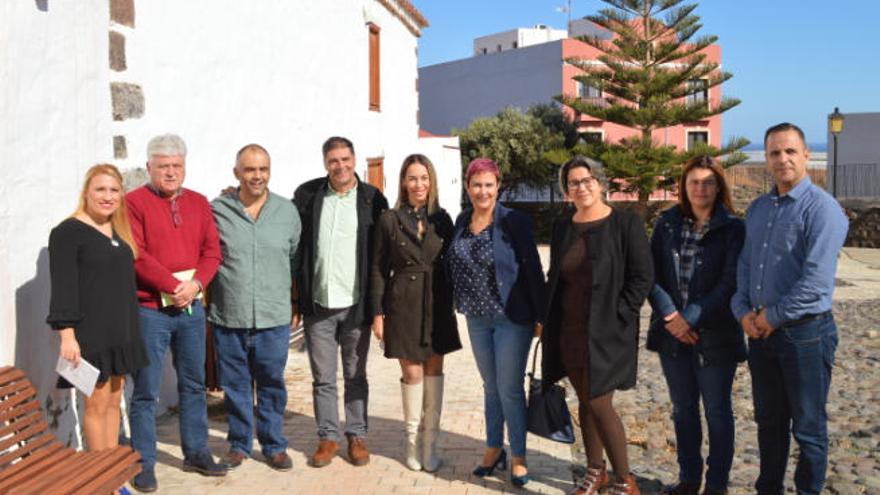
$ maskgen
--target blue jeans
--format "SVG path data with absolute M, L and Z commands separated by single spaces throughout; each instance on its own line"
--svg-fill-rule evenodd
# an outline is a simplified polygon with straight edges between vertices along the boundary
M 290 333 L 289 323 L 281 326 L 263 329 L 237 329 L 214 325 L 214 336 L 218 358 L 219 381 L 225 395 L 224 400 L 229 427 L 227 437 L 231 449 L 249 455 L 252 449 L 254 422 L 254 389 L 256 389 L 256 430 L 263 456 L 267 458 L 286 450 L 288 443 L 283 433 L 283 416 L 287 401 L 287 394 L 284 378 L 284 370 L 287 362 Z
M 701 397 L 708 428 L 709 441 L 708 468 L 706 474 L 706 488 L 722 490 L 727 488 L 734 451 L 735 425 L 731 399 L 732 387 L 737 365 L 735 363 L 701 367 L 697 361 L 695 353 L 690 350 L 674 356 L 661 354 L 660 359 L 673 407 L 673 419 L 677 443 L 677 459 L 679 467 L 679 481 L 700 484 L 703 476 L 703 459 L 701 451 L 703 437 L 700 414 L 700 401 Z
M 749 340 L 749 366 L 751 371 L 755 417 L 758 427 L 758 437 L 760 456 L 760 474 L 754 486 L 759 494 L 783 494 L 791 433 L 795 437 L 800 451 L 794 477 L 798 494 L 818 494 L 822 491 L 826 476 L 828 445 L 826 405 L 830 386 L 833 361 L 838 340 L 836 324 L 830 315 L 793 327 L 780 326 L 767 340 Z
M 472 350 L 484 385 L 484 410 L 486 426 L 487 446 L 493 448 L 503 448 L 503 433 L 505 421 L 507 424 L 508 438 L 512 456 L 524 457 L 526 453 L 526 402 L 524 388 L 524 380 L 529 351 L 533 336 L 533 329 L 527 326 L 514 323 L 503 315 L 491 317 L 466 317 Z
M 132 374 L 134 388 L 129 416 L 133 448 L 140 453 L 143 469 L 153 469 L 156 461 L 156 427 L 155 416 L 166 351 L 170 346 L 174 367 L 176 371 L 180 413 L 179 428 L 183 455 L 188 458 L 200 453 L 207 453 L 208 426 L 205 381 L 205 367 L 206 335 L 204 308 L 198 300 L 193 303 L 191 314 L 185 311 L 139 308 L 141 333 L 150 361 L 148 366 Z

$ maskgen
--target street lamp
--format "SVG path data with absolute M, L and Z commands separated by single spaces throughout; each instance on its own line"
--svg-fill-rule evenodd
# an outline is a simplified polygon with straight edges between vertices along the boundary
M 844 125 L 844 115 L 840 113 L 838 107 L 835 107 L 834 112 L 828 117 L 829 127 L 833 137 L 833 147 L 834 145 L 833 158 L 832 193 L 834 198 L 837 198 L 837 179 L 838 157 L 838 135 L 843 131 Z

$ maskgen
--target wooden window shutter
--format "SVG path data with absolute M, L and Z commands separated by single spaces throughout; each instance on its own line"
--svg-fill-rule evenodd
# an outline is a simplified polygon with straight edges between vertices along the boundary
M 369 110 L 374 111 L 380 111 L 380 27 L 372 23 L 368 23 L 369 33 Z

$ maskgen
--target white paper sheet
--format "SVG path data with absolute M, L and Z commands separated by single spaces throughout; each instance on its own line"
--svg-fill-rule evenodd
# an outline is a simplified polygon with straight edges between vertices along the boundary
M 56 367 L 56 371 L 69 382 L 87 396 L 91 395 L 94 389 L 100 374 L 100 371 L 87 361 L 81 358 L 78 366 L 74 367 L 73 363 L 59 356 Z

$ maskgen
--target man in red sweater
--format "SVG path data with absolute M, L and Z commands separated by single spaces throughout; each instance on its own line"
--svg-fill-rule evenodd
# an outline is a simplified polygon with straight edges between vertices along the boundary
M 135 270 L 137 278 L 141 333 L 150 358 L 150 365 L 133 374 L 134 389 L 129 417 L 133 447 L 141 454 L 142 471 L 131 481 L 134 488 L 142 492 L 152 492 L 158 488 L 154 470 L 156 459 L 156 434 L 155 413 L 166 351 L 170 347 L 177 376 L 180 412 L 180 438 L 184 456 L 183 469 L 211 476 L 226 475 L 226 466 L 215 462 L 207 446 L 208 430 L 205 385 L 205 314 L 200 298 L 202 290 L 210 283 L 221 261 L 219 239 L 210 206 L 205 197 L 182 186 L 185 175 L 186 144 L 178 135 L 166 134 L 152 138 L 147 146 L 149 183 L 130 192 L 126 196 L 134 241 L 138 248 Z

